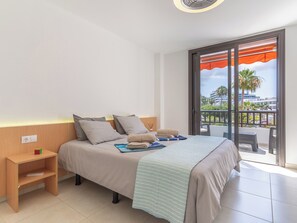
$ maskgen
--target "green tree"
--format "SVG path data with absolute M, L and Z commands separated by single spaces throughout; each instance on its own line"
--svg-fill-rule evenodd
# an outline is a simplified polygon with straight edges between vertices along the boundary
M 263 103 L 254 103 L 249 101 L 245 101 L 242 110 L 271 110 L 268 103 L 267 102 Z
M 216 102 L 215 101 L 213 98 L 209 98 L 209 104 L 212 105 Z
M 203 96 L 201 96 L 201 105 L 205 105 L 209 103 L 209 99 L 207 97 Z
M 222 105 L 222 101 L 223 97 L 228 95 L 228 89 L 224 86 L 220 86 L 216 91 L 217 96 L 220 97 L 221 101 L 220 100 L 220 105 Z
M 261 110 L 271 110 L 271 107 L 270 109 L 269 103 L 266 102 L 258 105 L 257 104 L 257 108 Z
M 256 106 L 255 103 L 249 102 L 251 101 L 247 101 L 245 102 L 244 103 L 242 109 L 243 110 L 256 110 Z
M 244 106 L 244 96 L 245 90 L 250 90 L 251 92 L 255 92 L 257 88 L 260 88 L 263 80 L 262 77 L 258 76 L 255 75 L 255 70 L 245 69 L 241 71 L 240 70 L 238 80 L 239 78 L 239 87 L 242 91 L 241 99 L 241 103 L 242 109 Z

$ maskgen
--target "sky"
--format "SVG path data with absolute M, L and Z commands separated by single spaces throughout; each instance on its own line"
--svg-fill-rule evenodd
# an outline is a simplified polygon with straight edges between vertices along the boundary
M 263 98 L 267 98 L 276 97 L 276 66 L 277 64 L 275 59 L 266 63 L 258 62 L 251 64 L 241 64 L 239 67 L 239 71 L 248 68 L 257 72 L 254 74 L 263 78 L 263 82 L 262 83 L 261 88 L 257 89 L 256 92 L 252 93 Z M 216 68 L 212 70 L 203 70 L 201 73 L 201 95 L 209 97 L 211 93 L 221 86 L 228 86 L 227 77 L 228 73 L 227 68 Z M 232 73 L 234 73 L 234 67 L 232 67 Z M 234 77 L 234 74 L 231 75 Z

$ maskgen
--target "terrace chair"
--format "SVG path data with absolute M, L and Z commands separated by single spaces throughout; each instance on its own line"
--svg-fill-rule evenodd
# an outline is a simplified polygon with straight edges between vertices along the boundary
M 210 136 L 210 128 L 209 124 L 201 124 L 200 129 L 200 135 L 209 136 Z
M 277 135 L 276 133 L 276 129 L 275 127 L 271 127 L 270 129 L 269 136 L 269 153 L 273 154 L 274 153 L 274 149 L 276 149 L 276 139 Z

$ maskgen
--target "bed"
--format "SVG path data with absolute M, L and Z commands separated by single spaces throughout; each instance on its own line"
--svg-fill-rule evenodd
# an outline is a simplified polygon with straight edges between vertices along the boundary
M 61 146 L 59 152 L 59 165 L 65 169 L 103 186 L 113 191 L 129 198 L 133 199 L 138 162 L 142 157 L 155 152 L 154 150 L 142 152 L 122 153 L 114 147 L 114 144 L 126 143 L 127 139 L 125 138 L 95 145 L 90 144 L 88 141 L 81 141 L 73 140 L 66 143 Z M 237 149 L 233 142 L 226 139 L 223 143 L 193 168 L 190 176 L 185 216 L 185 223 L 191 223 L 198 222 L 207 223 L 213 221 L 220 209 L 220 197 L 231 172 L 234 168 L 239 170 L 239 165 L 240 157 Z M 179 142 L 161 142 L 167 145 Z

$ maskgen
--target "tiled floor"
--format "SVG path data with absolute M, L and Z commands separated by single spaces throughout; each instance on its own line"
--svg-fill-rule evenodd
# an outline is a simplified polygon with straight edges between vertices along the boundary
M 59 222 L 104 223 L 161 223 L 166 221 L 157 219 L 142 211 L 131 209 L 132 201 L 126 198 L 122 198 L 120 204 L 114 205 L 111 202 L 112 193 L 106 189 L 88 181 L 84 181 L 81 186 L 74 186 L 74 179 L 69 179 L 59 183 L 59 190 L 60 194 L 56 197 L 51 195 L 43 190 L 35 191 L 24 195 L 20 197 L 20 212 L 14 213 L 6 202 L 0 203 L 0 223 L 11 223 L 15 222 L 26 223 L 55 223 Z M 233 172 L 223 194 L 221 201 L 222 208 L 214 223 L 251 223 L 274 222 L 284 223 L 297 222 L 297 171 L 293 171 L 277 167 L 246 162 L 241 163 L 242 170 L 240 174 Z
M 268 144 L 259 144 L 258 151 L 256 152 L 252 151 L 251 145 L 241 144 L 239 146 L 239 151 L 242 158 L 242 159 L 256 162 L 260 162 L 268 164 L 272 164 L 275 165 L 276 163 L 276 155 L 274 154 L 269 153 Z

